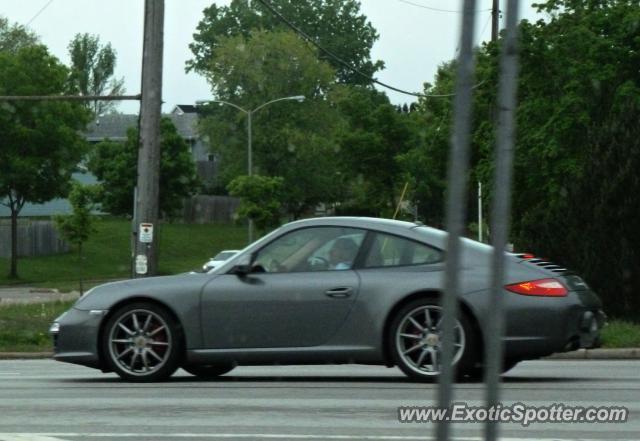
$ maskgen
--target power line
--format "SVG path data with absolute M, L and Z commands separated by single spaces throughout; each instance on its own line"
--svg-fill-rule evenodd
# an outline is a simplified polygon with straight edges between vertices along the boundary
M 455 13 L 463 13 L 463 11 L 459 10 L 455 10 L 447 9 L 432 7 L 407 0 L 398 0 L 399 2 L 414 6 L 420 8 L 436 12 Z M 476 12 L 482 12 L 491 11 L 491 9 L 480 9 L 475 11 Z
M 332 52 L 322 46 L 318 43 L 301 29 L 285 17 L 269 3 L 265 0 L 258 0 L 262 5 L 294 31 L 325 54 L 353 72 L 365 78 L 369 81 L 396 92 L 407 95 L 417 97 L 449 97 L 455 94 L 437 95 L 427 95 L 419 93 L 407 91 L 380 81 L 366 74 L 357 68 L 353 66 Z
M 44 12 L 53 1 L 54 0 L 49 0 L 31 19 L 27 22 L 25 26 L 29 26 L 40 14 Z
M 298 34 L 325 54 L 350 70 L 371 82 L 393 91 L 403 94 L 416 97 L 425 98 L 443 98 L 455 96 L 455 93 L 441 94 L 426 94 L 407 91 L 396 87 L 373 78 L 347 62 L 332 52 L 320 45 L 318 42 L 289 20 L 271 4 L 265 0 L 256 0 L 260 3 L 289 27 Z M 471 87 L 475 89 L 485 83 L 485 80 Z

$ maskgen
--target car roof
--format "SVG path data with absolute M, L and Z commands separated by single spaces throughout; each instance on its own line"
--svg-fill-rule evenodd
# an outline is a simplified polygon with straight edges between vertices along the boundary
M 397 220 L 380 218 L 366 217 L 336 216 L 324 217 L 304 219 L 292 222 L 286 225 L 296 226 L 296 227 L 304 225 L 341 225 L 368 228 L 375 227 L 402 228 L 406 229 L 413 228 L 422 224 Z
M 425 240 L 430 243 L 439 247 L 443 247 L 447 235 L 444 231 L 434 228 L 426 226 L 420 222 L 414 222 L 402 221 L 391 219 L 367 217 L 335 216 L 331 217 L 324 217 L 304 219 L 285 224 L 282 228 L 286 230 L 294 229 L 302 227 L 321 226 L 338 226 L 367 229 L 399 234 L 419 240 Z

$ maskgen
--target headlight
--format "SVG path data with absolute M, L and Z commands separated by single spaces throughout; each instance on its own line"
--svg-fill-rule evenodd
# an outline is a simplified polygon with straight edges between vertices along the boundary
M 54 334 L 59 333 L 60 328 L 60 324 L 57 322 L 55 322 L 50 326 L 49 333 Z

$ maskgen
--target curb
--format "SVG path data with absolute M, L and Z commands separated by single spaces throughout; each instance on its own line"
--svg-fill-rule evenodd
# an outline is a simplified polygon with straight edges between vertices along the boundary
M 0 360 L 28 360 L 49 359 L 53 357 L 53 353 L 49 352 L 0 352 Z
M 580 349 L 576 351 L 561 353 L 557 353 L 544 358 L 548 360 L 640 360 L 640 348 L 631 348 L 609 349 L 600 348 L 598 349 Z

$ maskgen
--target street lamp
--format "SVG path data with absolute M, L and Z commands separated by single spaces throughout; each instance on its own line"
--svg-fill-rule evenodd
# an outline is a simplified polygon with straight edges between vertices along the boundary
M 200 105 L 212 103 L 231 106 L 247 115 L 247 141 L 248 163 L 248 175 L 253 176 L 252 127 L 253 114 L 267 106 L 277 102 L 294 100 L 292 101 L 302 102 L 305 100 L 305 96 L 300 95 L 294 96 L 284 97 L 272 100 L 258 106 L 252 110 L 248 110 L 238 105 L 222 100 L 202 100 L 196 101 L 196 105 Z M 253 221 L 249 219 L 248 235 L 249 239 L 249 243 L 253 242 Z

